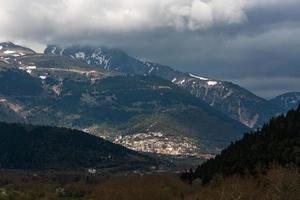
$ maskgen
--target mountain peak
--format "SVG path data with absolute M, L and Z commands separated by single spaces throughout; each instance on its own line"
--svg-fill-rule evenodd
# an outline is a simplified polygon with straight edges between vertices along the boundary
M 13 42 L 7 41 L 5 42 L 0 43 L 1 46 L 9 47 L 10 46 L 16 46 Z
M 9 42 L 4 42 L 0 43 L 0 57 L 6 58 L 13 57 L 17 57 L 26 55 L 31 54 L 35 54 L 36 52 L 26 47 L 20 46 L 8 41 Z
M 141 72 L 146 72 L 145 68 L 147 68 L 144 63 L 138 60 L 127 55 L 124 51 L 116 49 L 109 48 L 98 46 L 100 47 L 96 47 L 85 45 L 74 45 L 66 48 L 62 48 L 56 45 L 48 45 L 44 52 L 45 54 L 60 55 L 68 57 L 82 61 L 87 64 L 92 65 L 108 70 L 117 71 L 132 74 L 145 74 Z

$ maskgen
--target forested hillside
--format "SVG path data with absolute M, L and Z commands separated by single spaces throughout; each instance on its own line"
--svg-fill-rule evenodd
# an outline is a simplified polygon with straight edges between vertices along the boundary
M 215 159 L 209 160 L 197 168 L 194 173 L 192 172 L 181 175 L 185 179 L 191 179 L 200 178 L 205 182 L 209 181 L 218 174 L 229 175 L 240 174 L 242 175 L 247 173 L 254 174 L 267 171 L 272 164 L 278 164 L 282 166 L 293 165 L 300 167 L 300 105 L 297 110 L 290 110 L 285 116 L 283 115 L 273 119 L 261 129 L 255 132 L 246 134 L 243 139 L 231 144 L 229 147 L 222 151 L 220 155 L 216 156 Z
M 138 153 L 86 133 L 80 131 L 62 128 L 36 126 L 0 123 L 0 169 L 27 169 L 42 170 L 46 169 L 65 170 L 80 170 L 88 167 L 99 168 L 103 168 L 107 167 L 120 169 L 129 167 L 134 169 L 151 163 L 151 159 Z

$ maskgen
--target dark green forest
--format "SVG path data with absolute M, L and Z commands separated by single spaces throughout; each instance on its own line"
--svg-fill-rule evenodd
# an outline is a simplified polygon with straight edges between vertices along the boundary
M 234 175 L 245 175 L 249 174 L 252 175 L 264 173 L 274 164 L 285 167 L 289 165 L 300 166 L 300 104 L 298 109 L 289 111 L 286 115 L 281 115 L 271 120 L 260 129 L 256 131 L 245 134 L 242 139 L 232 144 L 213 159 L 209 160 L 198 167 L 195 171 L 191 170 L 189 172 L 182 174 L 182 178 L 186 180 L 193 180 L 199 177 L 205 183 L 209 182 L 214 177 L 217 175 L 223 175 L 227 176 Z
M 101 168 L 108 167 L 112 168 L 117 167 L 125 167 L 135 168 L 150 163 L 151 160 L 147 157 L 135 152 L 92 135 L 76 130 L 61 128 L 15 124 L 0 123 L 0 169 L 6 169 L 47 170 L 51 169 L 58 170 L 80 170 L 88 167 Z

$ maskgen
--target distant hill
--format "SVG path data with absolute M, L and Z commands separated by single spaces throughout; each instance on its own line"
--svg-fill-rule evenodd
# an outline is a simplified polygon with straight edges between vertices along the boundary
M 284 110 L 296 109 L 300 101 L 300 92 L 290 92 L 278 96 L 270 100 L 272 103 L 278 106 Z
M 155 162 L 147 157 L 118 145 L 112 143 L 86 133 L 80 131 L 62 128 L 36 126 L 15 124 L 0 123 L 0 169 L 27 169 L 42 170 L 46 169 L 65 170 L 80 170 L 91 167 L 94 168 L 113 168 L 122 170 L 139 168 L 145 166 L 149 166 Z
M 215 175 L 220 174 L 226 175 L 243 174 L 247 173 L 254 174 L 260 171 L 264 173 L 272 163 L 279 164 L 283 166 L 293 164 L 300 167 L 300 105 L 297 110 L 292 110 L 287 113 L 286 116 L 282 115 L 273 119 L 260 130 L 253 133 L 246 134 L 243 139 L 232 144 L 213 159 L 209 160 L 197 168 L 194 173 L 183 174 L 183 178 L 191 179 L 196 178 L 200 178 L 205 182 L 211 180 Z

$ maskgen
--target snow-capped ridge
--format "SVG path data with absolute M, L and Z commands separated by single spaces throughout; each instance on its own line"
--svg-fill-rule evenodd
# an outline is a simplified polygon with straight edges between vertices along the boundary
M 11 59 L 22 56 L 31 54 L 35 54 L 36 53 L 32 50 L 28 48 L 16 45 L 14 43 L 10 42 L 4 42 L 0 43 L 0 59 L 3 60 L 7 60 L 5 61 L 10 62 L 10 58 Z
M 198 79 L 202 81 L 206 81 L 207 85 L 212 86 L 214 86 L 218 84 L 220 82 L 204 77 L 200 77 L 202 76 L 195 75 L 191 73 L 189 73 L 189 75 L 190 77 Z

